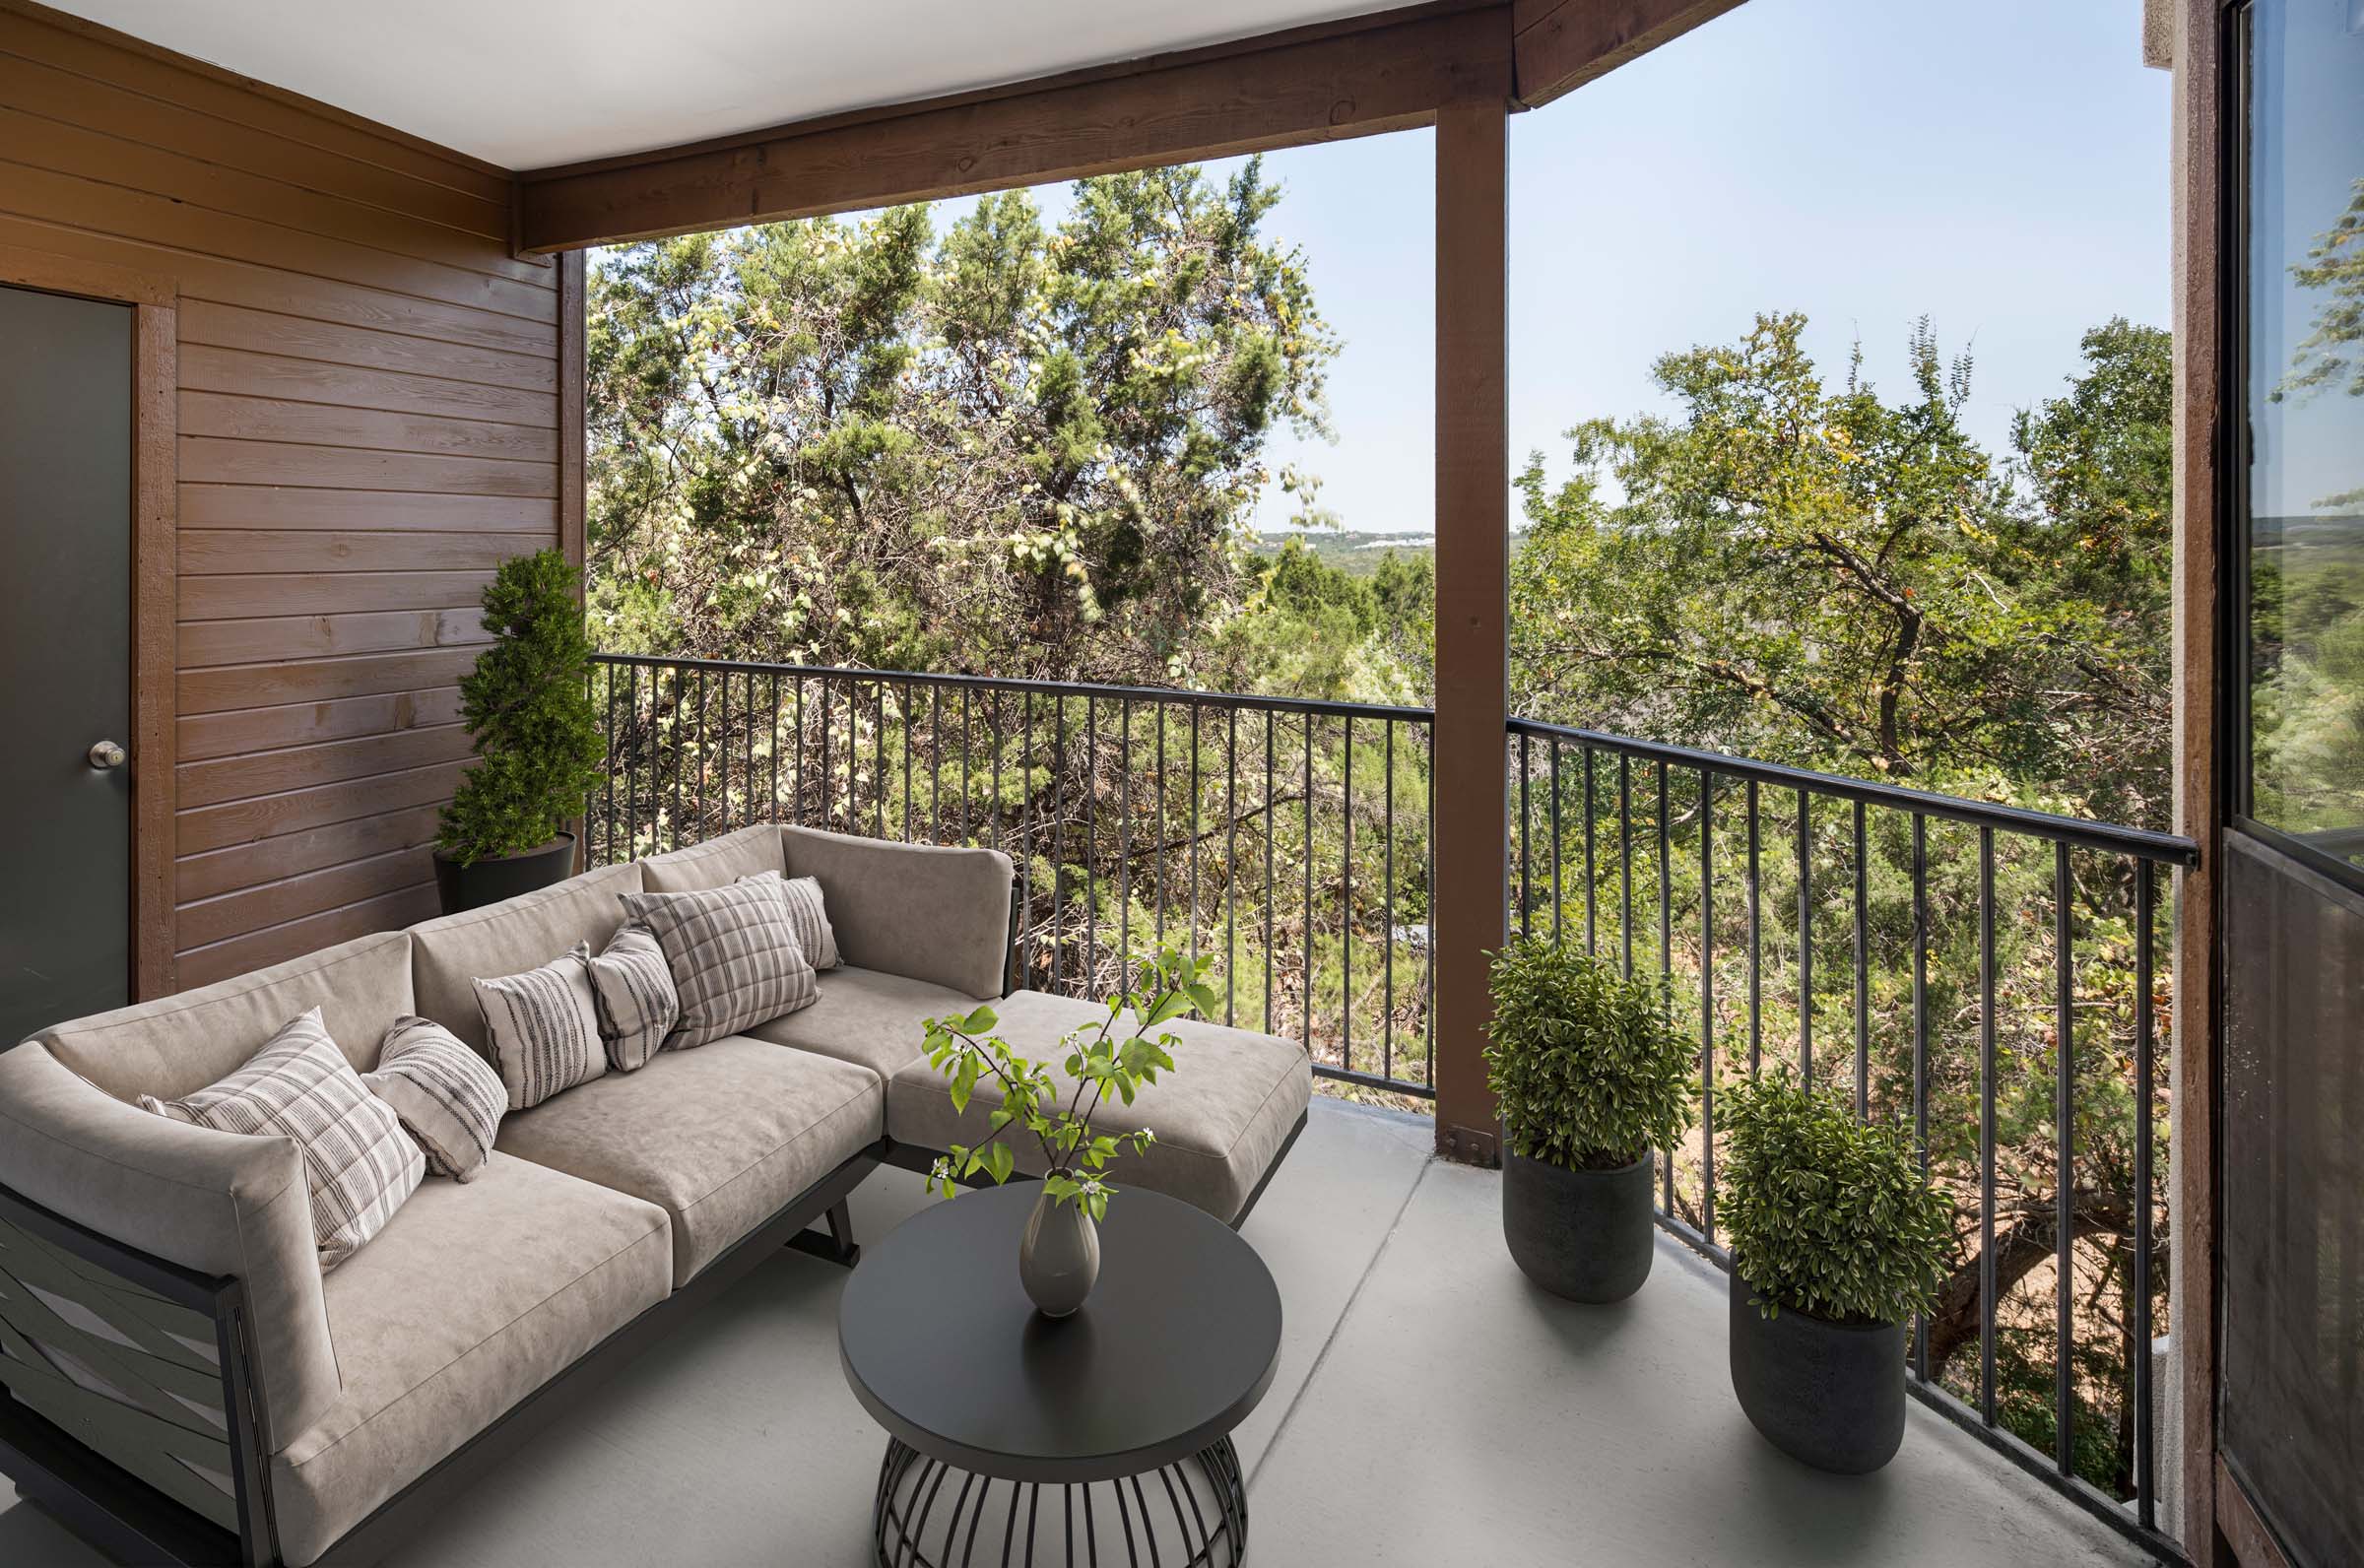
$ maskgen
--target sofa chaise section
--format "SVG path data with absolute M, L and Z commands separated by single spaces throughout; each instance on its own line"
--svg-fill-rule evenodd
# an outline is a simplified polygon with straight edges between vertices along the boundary
M 1311 1094 L 1311 1072 L 1304 1050 L 1293 1042 L 1217 1024 L 1184 1019 L 1165 1025 L 1179 1038 L 1175 1072 L 1143 1088 L 1134 1103 L 1102 1102 L 1091 1117 L 1096 1130 L 1112 1133 L 1150 1129 L 1156 1140 L 1144 1153 L 1126 1156 L 1111 1173 L 1116 1184 L 1145 1187 L 1189 1202 L 1219 1218 L 1237 1223 L 1305 1121 Z M 987 1134 L 990 1114 L 1002 1103 L 998 1084 L 989 1078 L 979 1081 L 964 1114 L 953 1111 L 948 1080 L 922 1057 L 897 1071 L 887 1086 L 887 1130 L 898 1143 L 939 1151 L 954 1142 L 973 1144 Z M 1067 1032 L 1106 1018 L 1105 1005 L 1047 993 L 1021 990 L 997 1003 L 998 1031 L 1020 1055 L 1047 1062 L 1065 1104 L 1076 1082 L 1061 1069 L 1059 1043 Z M 1022 1138 L 1009 1141 L 1020 1172 L 1040 1176 L 1044 1168 L 1039 1149 Z

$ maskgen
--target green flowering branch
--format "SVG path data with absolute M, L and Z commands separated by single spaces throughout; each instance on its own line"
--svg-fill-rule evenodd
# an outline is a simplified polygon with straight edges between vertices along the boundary
M 1151 1129 L 1110 1135 L 1093 1131 L 1091 1118 L 1110 1095 L 1130 1106 L 1142 1086 L 1174 1068 L 1171 1050 L 1181 1043 L 1171 1031 L 1149 1032 L 1195 1009 L 1205 1013 L 1216 1005 L 1215 991 L 1205 981 L 1213 956 L 1190 958 L 1168 946 L 1126 966 L 1144 970 L 1146 985 L 1110 999 L 1105 1017 L 1065 1034 L 1062 1068 L 1074 1085 L 1065 1102 L 1048 1064 L 1020 1056 L 995 1030 L 999 1014 L 986 1003 L 967 1014 L 926 1019 L 925 1043 L 931 1068 L 948 1077 L 954 1112 L 964 1112 L 980 1083 L 990 1079 L 999 1086 L 1000 1104 L 989 1114 L 987 1138 L 972 1146 L 953 1143 L 928 1173 L 929 1189 L 952 1197 L 963 1181 L 981 1176 L 998 1185 L 1015 1173 L 1016 1157 L 1004 1136 L 1017 1127 L 1034 1138 L 1042 1150 L 1046 1190 L 1056 1203 L 1079 1203 L 1095 1222 L 1104 1217 L 1108 1199 L 1116 1191 L 1104 1174 L 1110 1162 L 1124 1152 L 1143 1153 L 1155 1140 Z

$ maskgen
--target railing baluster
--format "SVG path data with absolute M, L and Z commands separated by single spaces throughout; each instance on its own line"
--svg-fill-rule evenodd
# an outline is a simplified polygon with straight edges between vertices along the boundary
M 2055 1353 L 2056 1462 L 2063 1476 L 2074 1473 L 2074 1390 L 2072 1377 L 2074 1250 L 2074 1058 L 2072 997 L 2073 966 L 2070 854 L 2067 842 L 2056 840 L 2054 874 L 2055 928 L 2056 1139 L 2056 1348 Z
M 1227 817 L 1225 863 L 1225 1026 L 1232 1026 L 1235 1020 L 1237 844 L 1238 830 L 1237 786 L 1237 706 L 1227 707 L 1225 811 Z
M 1054 991 L 1062 980 L 1064 951 L 1067 945 L 1064 890 L 1066 879 L 1065 756 L 1066 745 L 1064 719 L 1064 694 L 1052 697 L 1051 771 L 1052 806 L 1051 811 L 1049 868 L 1052 900 L 1051 937 L 1051 980 Z
M 743 776 L 746 799 L 746 821 L 752 825 L 758 820 L 755 800 L 755 673 L 751 670 L 745 674 L 743 696 Z
M 1746 885 L 1747 890 L 1749 1072 L 1752 1078 L 1758 1072 L 1761 1060 L 1761 891 L 1760 869 L 1760 806 L 1758 781 L 1751 777 L 1745 784 L 1746 845 L 1747 863 Z
M 607 720 L 606 735 L 608 742 L 604 774 L 603 848 L 601 864 L 615 863 L 616 815 L 615 810 L 615 782 L 619 761 L 617 740 L 618 735 L 617 712 L 616 670 L 607 671 L 606 709 Z
M 1274 950 L 1275 933 L 1275 843 L 1277 836 L 1275 779 L 1276 714 L 1269 708 L 1265 710 L 1264 780 L 1262 830 L 1264 845 L 1264 1033 L 1273 1034 L 1275 1025 L 1274 999 L 1275 969 Z
M 1929 1022 L 1927 989 L 1927 965 L 1929 943 L 1929 912 L 1927 886 L 1927 818 L 1916 812 L 1912 817 L 1911 879 L 1913 894 L 1912 1003 L 1913 1011 L 1912 1064 L 1914 1135 L 1921 1177 L 1926 1182 L 1930 1177 L 1929 1105 Z M 1913 1333 L 1913 1372 L 1925 1384 L 1930 1376 L 1928 1348 L 1929 1320 L 1925 1314 L 1917 1316 Z
M 1085 694 L 1084 797 L 1085 902 L 1084 995 L 1092 998 L 1096 985 L 1096 941 L 1098 918 L 1095 873 L 1097 854 L 1096 820 L 1097 769 L 1097 741 L 1096 696 Z
M 1598 906 L 1599 888 L 1596 862 L 1596 804 L 1595 753 L 1591 745 L 1579 743 L 1582 767 L 1582 785 L 1584 797 L 1583 823 L 1583 858 L 1585 882 L 1585 941 L 1588 953 L 1598 953 Z
M 1552 909 L 1552 940 L 1555 945 L 1563 945 L 1564 899 L 1561 860 L 1562 833 L 1561 818 L 1562 796 L 1561 765 L 1562 745 L 1556 737 L 1549 742 L 1548 764 L 1550 788 L 1549 817 L 1550 835 L 1549 874 Z
M 1714 772 L 1703 768 L 1700 773 L 1700 870 L 1701 1078 L 1702 1233 L 1709 1247 L 1715 1246 L 1715 1163 L 1714 1123 L 1715 1056 L 1714 917 L 1713 906 Z
M 1167 865 L 1169 853 L 1167 835 L 1167 735 L 1166 702 L 1161 699 L 1155 706 L 1157 748 L 1156 788 L 1156 854 L 1153 862 L 1156 876 L 1155 902 L 1155 931 L 1157 944 L 1162 948 L 1166 944 L 1167 906 Z
M 1978 1143 L 1980 1203 L 1979 1316 L 1980 1355 L 1979 1412 L 1990 1427 L 1996 1422 L 1996 1351 L 1997 1268 L 1994 1252 L 1996 1206 L 1996 1083 L 1995 872 L 1993 828 L 1979 828 L 1980 1106 Z
M 820 826 L 824 829 L 834 828 L 833 805 L 834 787 L 831 760 L 831 680 L 825 675 L 819 680 L 819 718 Z
M 775 671 L 770 678 L 771 713 L 768 734 L 770 756 L 770 775 L 769 786 L 770 806 L 767 819 L 777 824 L 780 808 L 780 760 L 782 704 L 780 675 Z
M 1129 696 L 1121 701 L 1118 771 L 1120 786 L 1118 869 L 1120 913 L 1119 922 L 1119 965 L 1118 990 L 1128 990 L 1132 985 L 1130 927 L 1131 893 L 1131 867 L 1130 830 L 1131 815 L 1130 762 L 1134 704 Z
M 907 682 L 898 686 L 898 703 L 901 718 L 902 785 L 901 838 L 906 844 L 913 840 L 913 737 L 912 688 Z
M 1342 849 L 1340 925 L 1342 944 L 1341 989 L 1341 1038 L 1340 1067 L 1352 1070 L 1351 1033 L 1353 1003 L 1351 960 L 1351 929 L 1354 911 L 1352 885 L 1353 818 L 1353 719 L 1350 713 L 1345 718 L 1342 786 Z
M 875 711 L 873 780 L 874 798 L 874 836 L 885 839 L 885 807 L 887 791 L 886 751 L 887 727 L 886 712 L 887 683 L 883 680 L 875 682 Z
M 1672 904 L 1671 854 L 1671 829 L 1668 763 L 1662 759 L 1655 763 L 1655 788 L 1656 792 L 1658 941 L 1660 977 L 1670 1011 L 1672 1006 L 1672 976 L 1671 908 Z M 1663 1207 L 1668 1215 L 1675 1214 L 1674 1183 L 1675 1152 L 1672 1147 L 1664 1154 Z
M 1395 720 L 1382 720 L 1384 755 L 1383 900 L 1383 953 L 1382 1078 L 1392 1078 L 1394 1008 L 1393 962 L 1395 934 L 1394 878 L 1395 826 Z
M 2135 1248 L 2133 1270 L 2133 1320 L 2134 1333 L 2133 1386 L 2134 1405 L 2135 1486 L 2138 1521 L 2144 1529 L 2156 1528 L 2155 1431 L 2153 1422 L 2151 1268 L 2153 1212 L 2152 1145 L 2154 1101 L 2152 930 L 2155 919 L 2153 866 L 2147 859 L 2135 859 L 2135 1068 L 2137 1094 L 2136 1143 L 2134 1153 Z
M 1855 1098 L 1858 1118 L 1869 1117 L 1869 1001 L 1868 840 L 1865 802 L 1853 802 L 1854 894 L 1854 929 Z
M 1633 898 L 1631 853 L 1630 766 L 1628 758 L 1621 751 L 1618 756 L 1617 796 L 1621 912 L 1621 936 L 1620 968 L 1623 976 L 1629 979 L 1633 971 Z
M 1315 737 L 1315 715 L 1309 710 L 1305 713 L 1303 770 L 1303 910 L 1304 932 L 1301 949 L 1303 972 L 1301 1007 L 1302 1042 L 1309 1056 L 1312 1052 L 1312 1025 L 1314 1006 L 1314 952 L 1316 940 L 1313 898 L 1314 821 L 1313 767 Z
M 1518 893 L 1519 933 L 1522 939 L 1531 935 L 1532 895 L 1532 821 L 1530 806 L 1530 780 L 1532 772 L 1531 737 L 1523 731 L 1517 737 L 1518 758 L 1517 781 L 1518 816 L 1517 837 L 1518 847 Z
M 1809 1086 L 1812 1081 L 1812 1032 L 1814 1006 L 1812 964 L 1813 957 L 1810 797 L 1806 789 L 1798 790 L 1797 857 L 1799 916 L 1799 989 L 1800 1074 L 1802 1081 Z

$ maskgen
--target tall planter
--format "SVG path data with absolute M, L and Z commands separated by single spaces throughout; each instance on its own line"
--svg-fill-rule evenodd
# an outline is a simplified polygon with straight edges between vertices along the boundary
M 1885 1466 L 1900 1448 L 1905 1422 L 1904 1363 L 1907 1327 L 1902 1323 L 1841 1324 L 1791 1309 L 1767 1318 L 1753 1302 L 1751 1286 L 1736 1274 L 1730 1282 L 1729 1340 L 1731 1375 L 1737 1398 L 1752 1425 L 1778 1448 L 1815 1469 L 1846 1474 L 1869 1473 Z
M 464 864 L 438 848 L 434 855 L 435 880 L 441 911 L 450 914 L 483 907 L 564 881 L 572 873 L 577 839 L 573 833 L 563 833 L 548 844 L 514 854 L 491 857 Z
M 1597 1304 L 1618 1301 L 1637 1291 L 1649 1275 L 1654 1254 L 1652 1208 L 1653 1158 L 1647 1153 L 1624 1167 L 1607 1170 L 1579 1170 L 1526 1157 L 1511 1149 L 1503 1155 L 1503 1228 L 1507 1247 L 1520 1269 L 1543 1289 L 1569 1300 Z
M 583 621 L 579 571 L 557 550 L 506 560 L 484 593 L 484 625 L 493 638 L 460 685 L 462 712 L 478 756 L 441 815 L 435 860 L 438 896 L 446 912 L 474 908 L 561 880 L 571 871 L 574 843 L 564 824 L 583 814 L 590 792 L 602 780 L 606 744 L 590 694 L 591 651 Z

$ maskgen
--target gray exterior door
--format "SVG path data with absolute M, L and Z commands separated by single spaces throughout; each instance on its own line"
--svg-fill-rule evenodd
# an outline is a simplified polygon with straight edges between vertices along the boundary
M 53 1021 L 119 1005 L 130 995 L 131 768 L 102 748 L 129 748 L 131 711 L 131 608 L 133 309 L 126 306 L 0 287 L 0 1048 Z

